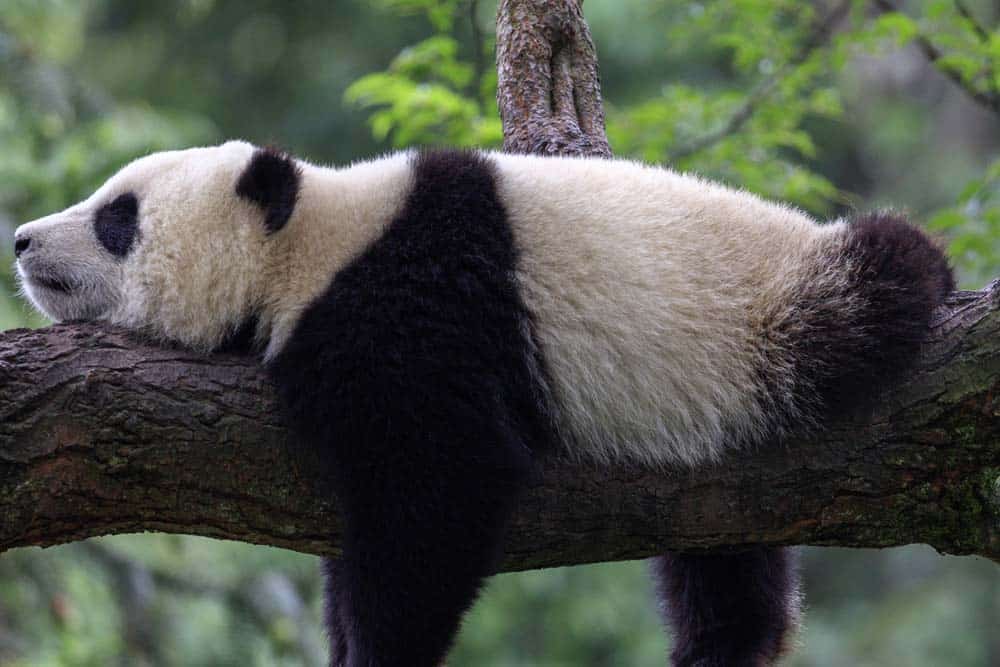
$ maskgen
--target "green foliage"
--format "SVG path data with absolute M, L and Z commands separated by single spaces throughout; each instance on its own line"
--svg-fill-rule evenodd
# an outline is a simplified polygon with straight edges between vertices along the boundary
M 175 536 L 122 536 L 97 540 L 90 549 L 73 544 L 44 551 L 20 550 L 0 558 L 0 611 L 17 610 L 6 628 L 0 612 L 0 629 L 15 635 L 24 660 L 5 660 L 4 632 L 0 632 L 0 664 L 22 667 L 100 666 L 113 664 L 198 666 L 243 665 L 256 667 L 320 665 L 324 658 L 319 642 L 319 608 L 313 604 L 299 612 L 286 603 L 261 604 L 246 593 L 269 573 L 280 573 L 289 591 L 272 588 L 265 593 L 274 596 L 291 595 L 316 601 L 318 593 L 314 559 L 300 554 L 230 542 Z M 94 555 L 107 552 L 141 566 L 129 571 L 105 564 Z M 313 635 L 310 647 L 301 640 L 299 628 Z M 170 641 L 160 643 L 159 634 L 169 635 Z
M 793 202 L 817 214 L 827 213 L 838 199 L 838 191 L 828 179 L 808 167 L 808 161 L 815 159 L 817 150 L 812 136 L 804 126 L 806 120 L 815 117 L 837 118 L 842 111 L 837 90 L 825 84 L 822 78 L 825 68 L 820 58 L 816 56 L 797 66 L 780 81 L 766 78 L 757 84 L 761 89 L 759 94 L 743 92 L 745 86 L 722 90 L 707 90 L 687 85 L 667 85 L 658 97 L 631 108 L 610 107 L 608 118 L 608 135 L 616 152 L 651 162 L 666 162 L 681 170 L 692 170 L 772 198 Z M 730 130 L 736 117 L 749 116 L 737 131 Z M 758 68 L 785 67 L 781 65 L 758 63 Z
M 207 141 L 218 134 L 207 119 L 191 114 L 155 109 L 139 101 L 122 100 L 113 107 L 99 93 L 81 87 L 67 68 L 83 47 L 84 11 L 79 3 L 51 0 L 32 2 L 19 0 L 3 7 L 0 17 L 0 135 L 4 153 L 0 163 L 0 211 L 16 211 L 22 222 L 60 209 L 83 198 L 125 162 L 150 151 Z M 5 322 L 36 323 L 41 321 L 16 299 L 10 274 L 5 272 L 0 282 L 0 316 Z M 0 257 L 9 265 L 9 251 L 4 247 Z
M 948 250 L 951 258 L 962 271 L 967 282 L 974 285 L 983 283 L 996 276 L 997 267 L 1000 267 L 1000 190 L 1000 158 L 986 170 L 983 177 L 969 182 L 959 195 L 956 205 L 941 209 L 930 218 L 928 225 L 930 229 L 947 233 L 951 239 Z
M 647 572 L 642 563 L 607 563 L 579 568 L 567 568 L 502 575 L 492 579 L 483 596 L 482 603 L 473 608 L 449 662 L 455 665 L 479 665 L 553 667 L 588 665 L 662 665 L 667 646 L 650 593 Z M 558 599 L 569 591 L 587 604 L 559 604 Z
M 442 32 L 451 30 L 454 25 L 458 8 L 463 4 L 462 0 L 378 0 L 377 4 L 384 8 L 396 11 L 405 14 L 424 13 L 435 30 Z
M 870 45 L 878 45 L 880 37 L 890 39 L 897 45 L 914 44 L 924 52 L 938 70 L 955 81 L 973 99 L 985 106 L 990 106 L 1000 116 L 1000 29 L 987 30 L 963 3 L 952 0 L 931 0 L 926 3 L 924 15 L 917 20 L 898 12 L 885 13 L 875 21 L 865 41 Z M 1000 162 L 995 161 L 982 176 L 970 180 L 960 191 L 954 204 L 944 206 L 929 217 L 928 228 L 947 234 L 951 240 L 949 250 L 965 284 L 978 285 L 994 276 L 1000 261 Z
M 392 135 L 392 144 L 398 148 L 418 144 L 442 144 L 458 146 L 495 146 L 503 140 L 498 114 L 486 115 L 476 92 L 481 89 L 483 83 L 474 80 L 475 72 L 473 65 L 458 59 L 459 43 L 453 36 L 441 34 L 431 37 L 403 50 L 393 61 L 387 71 L 366 75 L 350 86 L 345 95 L 347 102 L 366 108 L 377 108 L 371 114 L 369 121 L 374 136 L 379 142 Z
M 926 14 L 909 37 L 911 41 L 927 35 L 926 39 L 943 52 L 935 64 L 941 70 L 957 74 L 969 90 L 988 95 L 997 95 L 1000 90 L 1000 31 L 987 32 L 972 15 L 965 15 L 958 9 L 961 3 L 943 0 L 936 0 L 927 3 Z
M 0 87 L 0 141 L 6 153 L 0 164 L 0 210 L 24 211 L 31 217 L 62 208 L 86 195 L 124 162 L 149 151 L 209 140 L 218 134 L 207 119 L 191 114 L 155 109 L 140 101 L 120 100 L 113 106 L 100 92 L 83 87 L 74 78 L 68 67 L 82 49 L 86 14 L 80 4 L 51 0 L 32 2 L 17 1 L 0 13 L 0 80 L 8 82 Z

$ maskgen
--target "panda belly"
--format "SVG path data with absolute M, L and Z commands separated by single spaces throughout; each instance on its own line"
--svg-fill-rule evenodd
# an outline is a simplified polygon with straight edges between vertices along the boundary
M 795 298 L 821 265 L 835 255 L 837 226 L 820 227 L 799 214 L 746 195 L 660 170 L 633 164 L 496 156 L 500 165 L 500 190 L 519 249 L 518 282 L 525 304 L 534 315 L 537 341 L 544 356 L 558 429 L 572 454 L 601 461 L 623 458 L 647 465 L 694 464 L 718 458 L 726 448 L 755 443 L 781 432 L 784 425 L 802 419 L 796 394 L 794 348 L 785 344 L 783 328 L 795 316 Z
M 610 265 L 604 277 L 581 275 L 572 270 L 560 275 L 538 270 L 540 258 L 524 252 L 518 278 L 525 304 L 535 314 L 537 339 L 547 364 L 558 427 L 572 452 L 599 460 L 624 459 L 652 465 L 667 463 L 695 464 L 718 456 L 726 445 L 755 440 L 766 430 L 761 388 L 755 381 L 760 360 L 753 346 L 747 314 L 749 300 L 734 291 L 713 290 L 701 276 L 687 278 L 684 294 L 668 288 L 662 275 L 643 275 L 626 261 Z
M 738 311 L 728 311 L 713 301 L 720 297 L 706 294 L 706 302 L 670 301 L 633 283 L 628 290 L 590 293 L 571 283 L 543 283 L 521 273 L 519 277 L 527 307 L 537 314 L 536 335 L 547 365 L 558 427 L 572 452 L 600 460 L 629 459 L 646 464 L 679 463 L 693 464 L 717 457 L 727 442 L 754 440 L 765 428 L 758 388 L 753 382 L 756 362 Z

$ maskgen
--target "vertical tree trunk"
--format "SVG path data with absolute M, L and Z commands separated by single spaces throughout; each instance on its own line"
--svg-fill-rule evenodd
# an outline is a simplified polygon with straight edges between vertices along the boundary
M 504 149 L 509 152 L 545 154 L 611 156 L 611 151 L 605 133 L 602 101 L 595 48 L 582 13 L 581 3 L 574 0 L 501 0 L 498 10 L 497 37 L 498 103 L 504 131 Z

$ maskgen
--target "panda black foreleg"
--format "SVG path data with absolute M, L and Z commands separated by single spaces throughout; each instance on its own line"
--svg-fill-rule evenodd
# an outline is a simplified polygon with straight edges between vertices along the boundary
M 494 572 L 502 552 L 503 533 L 513 505 L 527 475 L 531 460 L 523 446 L 507 433 L 502 420 L 472 418 L 467 414 L 432 420 L 407 421 L 398 412 L 390 422 L 398 437 L 385 447 L 355 442 L 358 449 L 381 452 L 376 458 L 354 456 L 343 463 L 345 474 L 339 474 L 337 493 L 345 516 L 344 554 L 327 573 L 333 660 L 336 667 L 436 667 L 444 659 L 466 610 L 472 605 L 485 578 Z
M 328 636 L 330 647 L 330 662 L 333 667 L 341 667 L 346 664 L 347 654 L 347 628 L 342 621 L 343 613 L 340 605 L 342 597 L 338 592 L 344 588 L 342 576 L 344 569 L 340 559 L 324 558 L 322 562 L 322 571 L 324 586 L 324 625 Z
M 787 647 L 790 631 L 796 627 L 800 603 L 798 571 L 793 551 L 788 548 L 757 547 L 749 550 L 730 554 L 696 554 L 669 553 L 652 560 L 652 569 L 666 620 L 673 630 L 672 664 L 678 667 L 762 667 L 773 664 Z
M 496 165 L 483 153 L 445 150 L 419 153 L 412 159 L 412 189 L 379 238 L 335 275 L 327 290 L 302 313 L 294 332 L 269 366 L 296 443 L 319 460 L 321 477 L 337 496 L 345 522 L 343 557 L 337 561 L 330 583 L 335 619 L 334 650 L 346 650 L 345 667 L 435 667 L 448 649 L 464 611 L 472 604 L 484 578 L 494 571 L 501 552 L 504 527 L 532 466 L 531 452 L 545 449 L 552 436 L 539 375 L 540 364 L 530 314 L 521 299 L 513 232 L 496 186 Z

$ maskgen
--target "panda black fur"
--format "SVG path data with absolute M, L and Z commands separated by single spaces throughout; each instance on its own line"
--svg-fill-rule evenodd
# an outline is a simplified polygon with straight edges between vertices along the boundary
M 19 276 L 30 301 L 54 319 L 89 318 L 120 324 L 204 350 L 248 346 L 261 351 L 296 439 L 319 464 L 345 515 L 344 557 L 325 563 L 333 665 L 345 667 L 431 667 L 443 660 L 464 613 L 500 559 L 505 524 L 539 456 L 554 450 L 597 462 L 626 461 L 652 466 L 699 465 L 737 447 L 769 445 L 818 425 L 890 381 L 914 358 L 934 310 L 954 284 L 941 251 L 895 213 L 879 213 L 821 226 L 789 208 L 662 169 L 615 161 L 519 156 L 448 150 L 400 154 L 338 170 L 317 167 L 277 152 L 234 141 L 220 147 L 156 154 L 125 167 L 86 202 L 16 230 Z M 787 550 L 760 548 L 737 554 L 700 556 L 668 554 L 655 561 L 654 571 L 675 635 L 675 665 L 769 665 L 781 652 L 798 611 L 796 577 Z

